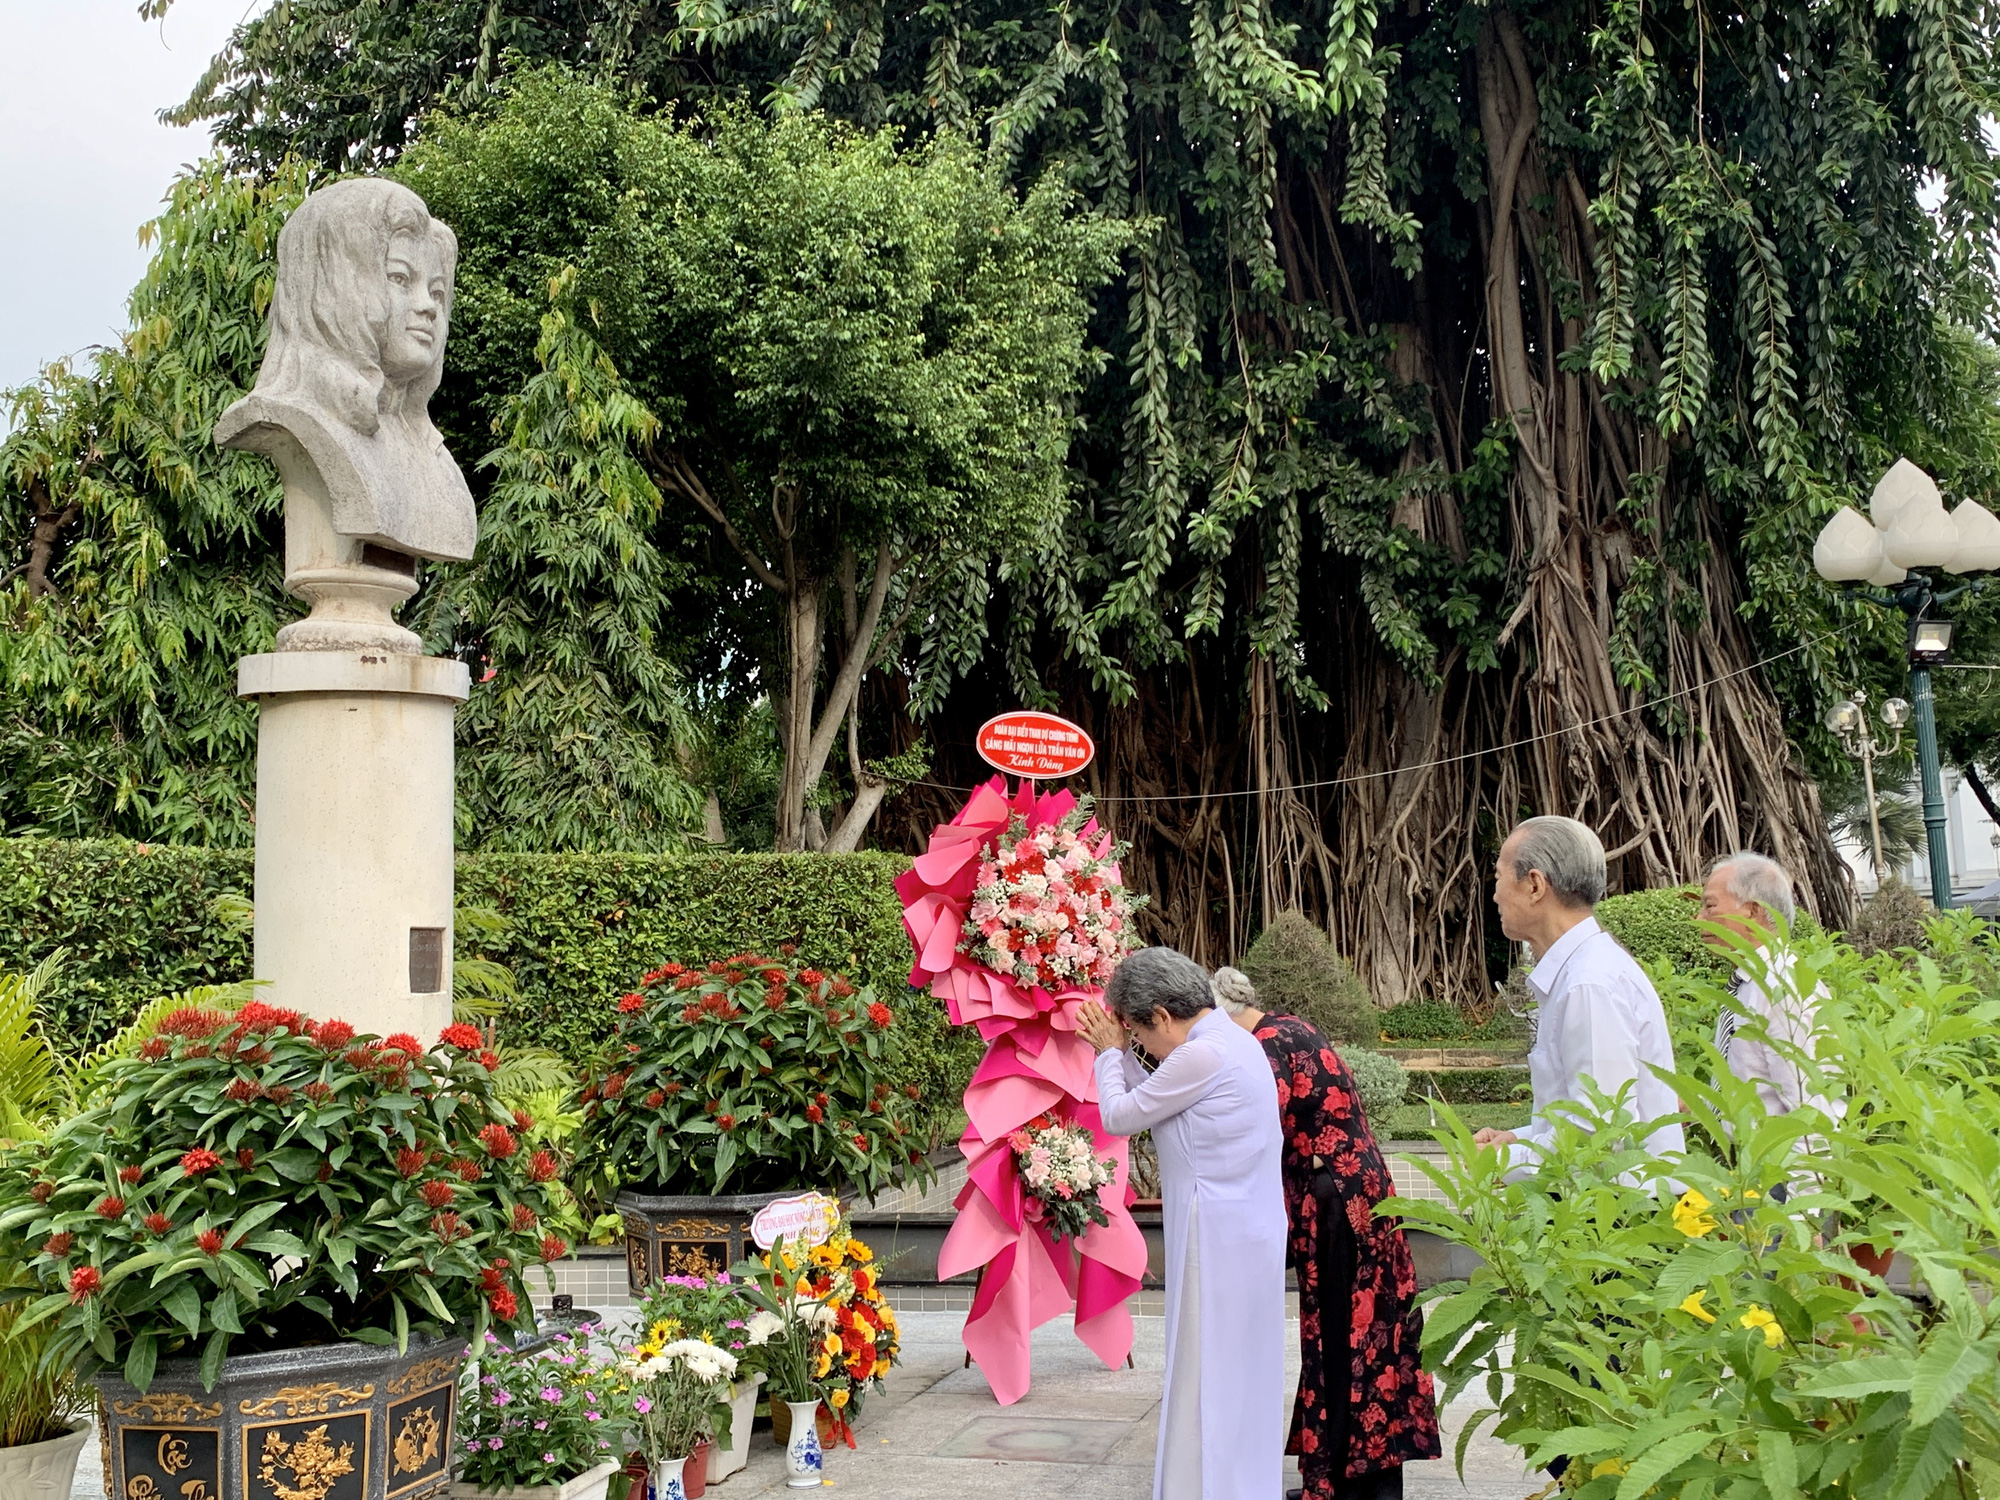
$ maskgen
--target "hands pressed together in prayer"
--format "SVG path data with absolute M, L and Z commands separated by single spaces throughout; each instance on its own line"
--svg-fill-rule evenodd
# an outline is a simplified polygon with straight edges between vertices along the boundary
M 1127 1036 L 1123 1026 L 1103 1004 L 1086 999 L 1079 1007 L 1077 1014 L 1079 1034 L 1099 1053 L 1125 1048 Z
M 1503 1147 L 1517 1141 L 1517 1136 L 1514 1131 L 1490 1127 L 1486 1127 L 1475 1132 L 1473 1139 L 1475 1146 Z

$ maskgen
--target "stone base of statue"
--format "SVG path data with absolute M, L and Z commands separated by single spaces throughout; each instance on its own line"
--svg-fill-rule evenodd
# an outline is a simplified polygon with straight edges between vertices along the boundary
M 237 693 L 259 701 L 255 882 L 255 975 L 269 984 L 258 998 L 380 1034 L 411 1031 L 428 1045 L 450 1021 L 454 885 L 454 715 L 469 693 L 469 669 L 457 660 L 380 650 L 293 649 L 241 659 Z

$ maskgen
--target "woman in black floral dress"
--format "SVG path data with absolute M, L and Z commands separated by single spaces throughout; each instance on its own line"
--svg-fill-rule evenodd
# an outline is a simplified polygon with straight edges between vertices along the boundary
M 1402 1494 L 1402 1464 L 1441 1456 L 1432 1379 L 1420 1366 L 1421 1319 L 1413 1264 L 1399 1221 L 1374 1217 L 1374 1206 L 1394 1193 L 1392 1178 L 1361 1109 L 1350 1072 L 1328 1040 L 1298 1017 L 1260 1012 L 1249 980 L 1235 969 L 1216 974 L 1215 991 L 1223 1008 L 1261 1042 L 1274 1070 L 1284 1130 L 1283 1176 L 1289 1221 L 1288 1262 L 1296 1273 L 1300 1308 L 1301 1374 L 1287 1451 L 1299 1457 L 1305 1500 L 1394 1500 Z

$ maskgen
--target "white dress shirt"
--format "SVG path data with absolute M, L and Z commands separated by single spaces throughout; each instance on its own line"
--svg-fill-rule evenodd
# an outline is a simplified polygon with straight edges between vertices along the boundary
M 1590 1079 L 1608 1096 L 1630 1081 L 1628 1107 L 1639 1122 L 1679 1113 L 1674 1087 L 1650 1071 L 1649 1064 L 1671 1071 L 1675 1065 L 1663 1003 L 1641 967 L 1593 917 L 1586 917 L 1548 948 L 1526 980 L 1537 1003 L 1537 1040 L 1529 1058 L 1535 1115 L 1510 1148 L 1510 1179 L 1527 1176 L 1539 1167 L 1540 1152 L 1553 1144 L 1556 1126 L 1551 1107 L 1584 1100 L 1583 1079 Z M 1653 1130 L 1644 1144 L 1655 1156 L 1686 1149 L 1682 1127 L 1673 1121 Z
M 1804 1069 L 1774 1043 L 1781 1042 L 1808 1055 L 1814 1055 L 1818 1003 L 1827 993 L 1820 985 L 1809 995 L 1800 995 L 1794 977 L 1795 957 L 1789 950 L 1766 951 L 1765 973 L 1758 977 L 1738 969 L 1733 987 L 1734 1007 L 1725 1005 L 1718 1017 L 1715 1042 L 1728 1072 L 1754 1084 L 1768 1114 L 1781 1116 L 1807 1104 L 1838 1119 L 1842 1104 L 1811 1088 Z M 1761 1021 L 1761 1030 L 1749 1024 Z

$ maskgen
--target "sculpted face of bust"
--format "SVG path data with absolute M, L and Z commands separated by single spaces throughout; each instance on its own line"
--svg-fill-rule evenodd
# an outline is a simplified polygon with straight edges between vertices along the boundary
M 387 380 L 406 385 L 425 376 L 438 359 L 451 284 L 435 237 L 404 232 L 393 235 L 387 248 L 384 271 L 387 287 L 385 326 L 381 338 L 381 368 Z

